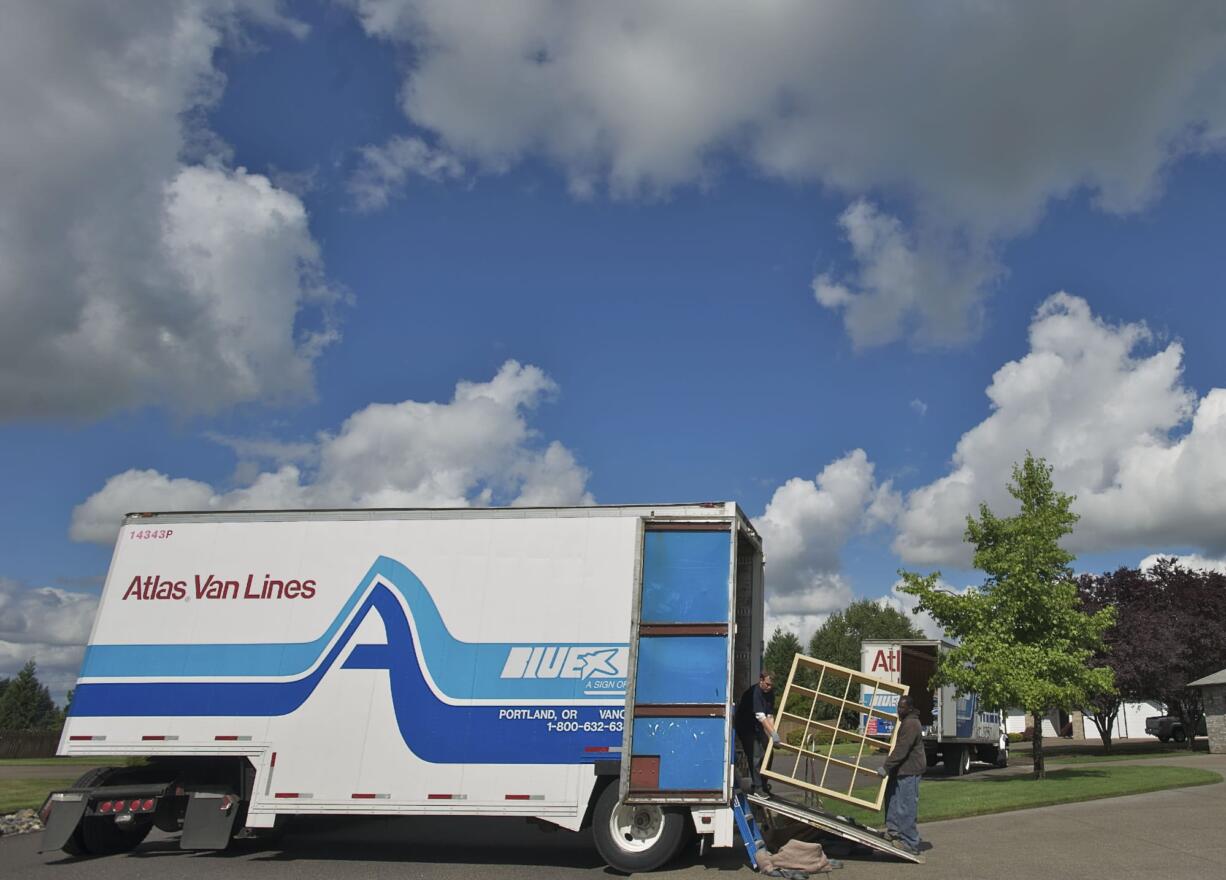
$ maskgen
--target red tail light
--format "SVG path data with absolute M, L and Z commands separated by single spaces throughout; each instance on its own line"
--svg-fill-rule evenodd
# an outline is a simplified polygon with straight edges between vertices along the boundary
M 113 808 L 116 813 L 124 811 L 126 801 L 121 800 L 115 800 Z
M 111 813 L 114 809 L 114 804 L 110 801 L 103 801 L 99 806 L 99 812 L 104 813 Z
M 142 810 L 147 812 L 153 810 L 156 802 L 152 799 L 146 799 L 142 804 Z

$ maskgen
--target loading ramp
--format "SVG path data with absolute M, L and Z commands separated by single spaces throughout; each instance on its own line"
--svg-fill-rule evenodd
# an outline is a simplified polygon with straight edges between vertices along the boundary
M 894 847 L 885 837 L 883 832 L 863 825 L 850 818 L 836 815 L 827 811 L 794 803 L 779 797 L 752 794 L 747 796 L 748 801 L 762 809 L 807 825 L 850 842 L 915 863 L 923 863 L 923 857 Z

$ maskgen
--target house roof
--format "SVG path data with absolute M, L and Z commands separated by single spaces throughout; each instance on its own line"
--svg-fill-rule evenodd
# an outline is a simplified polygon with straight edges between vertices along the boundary
M 1187 686 L 1192 687 L 1205 686 L 1226 684 L 1226 668 L 1217 672 L 1192 682 Z

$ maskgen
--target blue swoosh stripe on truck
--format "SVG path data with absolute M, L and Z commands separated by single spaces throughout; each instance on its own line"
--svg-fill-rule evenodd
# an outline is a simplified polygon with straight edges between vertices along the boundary
M 450 633 L 425 585 L 408 567 L 390 557 L 379 556 L 324 633 L 312 641 L 296 643 L 159 644 L 92 645 L 87 648 L 80 678 L 275 677 L 299 676 L 311 670 L 376 580 L 395 588 L 408 604 L 431 676 L 445 696 L 456 699 L 600 699 L 623 693 L 620 688 L 611 688 L 606 694 L 585 694 L 594 678 L 500 678 L 510 648 L 540 643 L 474 643 L 459 641 Z M 625 643 L 590 643 L 586 647 L 625 647 Z M 597 679 L 621 681 L 620 677 L 597 676 Z M 567 643 L 567 647 L 585 647 L 584 643 Z
M 433 763 L 561 764 L 595 760 L 608 755 L 590 749 L 620 746 L 622 717 L 615 707 L 574 706 L 456 706 L 445 703 L 432 691 L 419 665 L 412 632 L 400 601 L 383 585 L 377 583 L 318 667 L 305 677 L 287 682 L 130 682 L 80 683 L 75 691 L 71 714 L 78 717 L 170 716 L 189 717 L 234 716 L 284 716 L 301 707 L 333 668 L 367 614 L 374 610 L 382 619 L 387 637 L 386 644 L 358 644 L 341 665 L 340 670 L 387 670 L 397 729 L 408 748 L 421 759 Z

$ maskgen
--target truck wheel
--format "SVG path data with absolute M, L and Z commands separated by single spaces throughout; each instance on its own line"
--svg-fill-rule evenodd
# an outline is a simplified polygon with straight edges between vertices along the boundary
M 152 819 L 148 817 L 134 819 L 125 826 L 118 825 L 113 817 L 86 816 L 82 821 L 79 829 L 85 849 L 92 855 L 112 855 L 132 850 L 144 840 L 153 826 Z
M 970 751 L 964 746 L 959 744 L 944 747 L 944 761 L 947 775 L 960 776 L 964 775 L 968 772 L 970 763 Z
M 1186 735 L 1182 727 L 1174 728 L 1173 735 L 1173 739 L 1178 743 L 1182 743 L 1186 741 Z
M 593 834 L 598 852 L 612 869 L 626 873 L 651 871 L 663 865 L 675 856 L 683 844 L 688 816 L 676 809 L 666 809 L 658 805 L 627 805 L 619 802 L 619 786 L 614 782 L 604 788 L 595 805 L 592 822 Z
M 77 827 L 67 841 L 61 848 L 62 852 L 73 857 L 84 857 L 90 855 L 84 844 L 82 829 L 82 821 Z
M 1163 743 L 1167 743 L 1170 739 L 1170 735 L 1158 735 L 1158 739 Z

